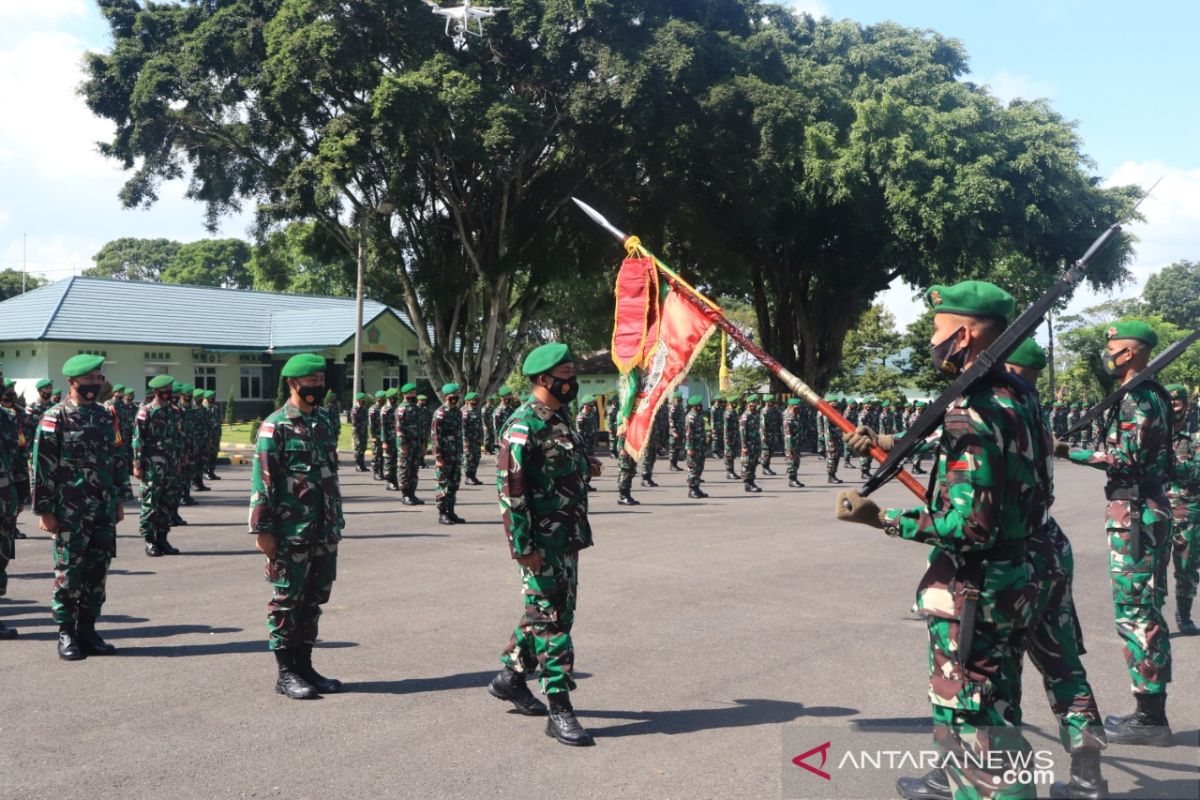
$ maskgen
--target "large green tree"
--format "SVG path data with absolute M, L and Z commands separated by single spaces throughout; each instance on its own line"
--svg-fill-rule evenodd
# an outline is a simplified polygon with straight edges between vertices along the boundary
M 47 280 L 36 275 L 24 274 L 20 270 L 4 269 L 0 271 L 0 301 L 16 296 L 45 284 Z
M 1176 325 L 1192 328 L 1200 327 L 1200 263 L 1184 260 L 1168 266 L 1148 279 L 1142 293 L 1145 313 L 1156 315 Z
M 160 279 L 165 283 L 200 285 L 227 288 L 250 288 L 252 280 L 248 264 L 251 258 L 251 247 L 245 240 L 233 238 L 220 239 L 204 239 L 181 245 L 170 265 L 162 273 Z
M 332 296 L 352 296 L 355 290 L 357 262 L 345 250 L 321 234 L 321 229 L 312 222 L 297 222 L 289 225 L 284 229 L 271 232 L 254 251 L 248 266 L 256 289 L 273 291 Z
M 93 256 L 94 266 L 83 271 L 83 276 L 145 281 L 156 281 L 172 264 L 181 247 L 179 242 L 162 238 L 150 239 L 123 237 L 108 242 Z

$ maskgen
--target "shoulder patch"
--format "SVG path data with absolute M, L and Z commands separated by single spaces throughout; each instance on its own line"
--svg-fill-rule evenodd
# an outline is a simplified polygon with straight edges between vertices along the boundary
M 48 413 L 42 417 L 40 424 L 40 429 L 48 433 L 54 433 L 56 429 L 57 423 L 56 417 Z
M 260 425 L 258 432 L 258 437 L 267 436 L 273 436 L 275 428 L 275 424 L 272 422 L 265 422 Z

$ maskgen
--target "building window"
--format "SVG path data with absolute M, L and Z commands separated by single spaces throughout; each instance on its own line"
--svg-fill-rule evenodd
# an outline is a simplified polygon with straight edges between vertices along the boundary
M 195 369 L 195 377 L 194 386 L 199 389 L 211 390 L 216 391 L 216 367 L 197 366 Z
M 246 400 L 256 400 L 269 399 L 263 394 L 264 384 L 262 367 L 240 367 L 240 392 L 239 399 Z
M 387 390 L 393 388 L 397 388 L 401 387 L 399 367 L 390 367 L 384 373 L 382 379 L 382 389 Z

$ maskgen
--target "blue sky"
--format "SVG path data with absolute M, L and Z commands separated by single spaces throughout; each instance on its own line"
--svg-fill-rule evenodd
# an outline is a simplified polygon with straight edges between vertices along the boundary
M 1047 97 L 1067 118 L 1075 120 L 1099 175 L 1109 182 L 1148 185 L 1162 174 L 1167 178 L 1144 207 L 1148 222 L 1134 229 L 1140 240 L 1134 283 L 1118 291 L 1122 296 L 1136 293 L 1149 274 L 1176 259 L 1200 259 L 1200 92 L 1195 84 L 1200 65 L 1194 38 L 1200 23 L 1200 4 L 1157 0 L 1140 4 L 1077 0 L 978 2 L 938 0 L 795 0 L 791 5 L 814 14 L 872 22 L 890 19 L 905 25 L 930 28 L 963 41 L 969 54 L 973 81 L 988 84 L 1001 99 Z M 123 210 L 115 196 L 123 180 L 120 171 L 96 154 L 94 142 L 109 137 L 109 125 L 93 118 L 73 91 L 81 78 L 79 61 L 83 51 L 107 46 L 107 29 L 91 0 L 0 0 L 0 92 L 5 112 L 0 118 L 0 267 L 21 267 L 22 234 L 26 234 L 29 269 L 58 280 L 90 265 L 90 256 L 107 240 L 121 236 L 167 237 L 186 241 L 204 237 L 201 206 L 184 200 L 182 185 L 164 186 L 159 203 L 150 210 Z M 919 312 L 908 287 L 896 286 L 882 298 L 904 324 Z M 246 235 L 248 214 L 224 221 L 221 235 Z M 1083 294 L 1072 304 L 1075 309 L 1107 298 Z

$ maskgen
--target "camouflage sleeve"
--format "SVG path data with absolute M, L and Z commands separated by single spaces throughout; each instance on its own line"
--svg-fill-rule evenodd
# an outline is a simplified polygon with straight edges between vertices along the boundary
M 1200 452 L 1193 450 L 1192 458 L 1175 460 L 1174 473 L 1177 480 L 1194 483 L 1200 483 Z
M 513 559 L 530 555 L 536 551 L 532 521 L 527 504 L 525 481 L 525 469 L 532 450 L 526 445 L 529 433 L 525 424 L 520 419 L 506 430 L 499 444 L 497 463 L 498 493 L 503 525 Z
M 59 490 L 57 481 L 58 469 L 61 453 L 61 443 L 57 428 L 59 422 L 57 413 L 47 412 L 42 418 L 37 428 L 33 455 L 34 471 L 32 491 L 33 512 L 37 514 L 56 513 Z
M 120 498 L 127 497 L 131 493 L 130 478 L 130 465 L 127 458 L 124 438 L 121 431 L 119 415 L 115 408 L 109 408 L 111 418 L 113 433 L 110 450 L 113 467 L 112 480 Z
M 252 464 L 249 524 L 249 532 L 253 534 L 272 533 L 278 537 L 281 533 L 276 529 L 275 509 L 278 493 L 274 478 L 282 473 L 273 422 L 267 421 L 260 425 Z M 339 518 L 341 513 L 339 501 Z
M 432 444 L 432 453 L 435 463 L 443 461 L 441 435 L 441 429 L 443 426 L 443 411 L 440 409 L 433 415 L 430 428 Z
M 1110 445 L 1105 451 L 1082 450 L 1073 450 L 1068 454 L 1071 461 L 1107 471 L 1111 478 L 1124 479 L 1137 481 L 1141 466 L 1138 462 L 1138 452 L 1142 443 L 1146 418 L 1144 410 L 1131 395 L 1126 395 L 1119 406 L 1115 421 L 1106 429 L 1111 433 L 1116 426 L 1117 445 Z
M 1000 446 L 986 424 L 966 408 L 952 408 L 946 412 L 941 443 L 945 461 L 945 479 L 939 490 L 942 499 L 941 508 L 922 507 L 888 510 L 885 517 L 897 527 L 899 537 L 934 545 L 950 552 L 968 552 L 988 549 L 994 545 L 1000 521 L 996 491 L 1005 474 L 1005 466 Z

